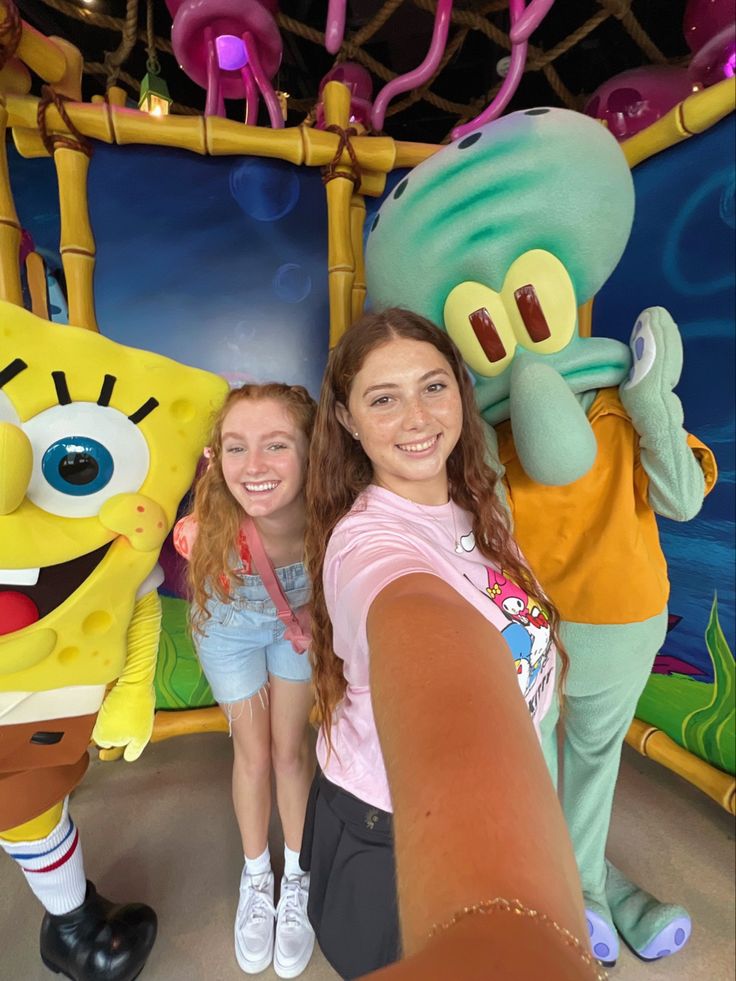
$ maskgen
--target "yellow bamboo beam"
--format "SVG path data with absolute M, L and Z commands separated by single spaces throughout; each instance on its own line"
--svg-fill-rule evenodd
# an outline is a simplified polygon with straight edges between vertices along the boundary
M 6 300 L 19 306 L 23 306 L 23 299 L 20 272 L 19 254 L 22 232 L 11 191 L 6 148 L 6 129 L 8 117 L 4 96 L 0 91 L 0 298 Z
M 60 93 L 76 100 L 81 100 L 81 82 L 83 67 L 83 59 L 78 49 L 67 40 L 57 37 L 46 37 L 21 19 L 21 33 L 17 49 L 15 53 L 16 57 Z M 7 20 L 8 5 L 5 0 L 0 0 L 0 21 Z
M 222 711 L 217 707 L 193 709 L 179 711 L 157 711 L 155 715 L 153 732 L 151 741 L 155 743 L 171 738 L 183 735 L 210 732 L 228 732 L 228 723 Z
M 704 131 L 736 109 L 736 79 L 728 78 L 711 87 L 695 92 L 650 126 L 621 144 L 624 153 L 631 168 L 659 152 L 696 134 Z
M 626 742 L 640 754 L 659 763 L 689 782 L 710 797 L 731 814 L 736 814 L 736 778 L 720 770 L 681 747 L 665 733 L 657 728 L 635 717 L 626 736 Z
M 337 134 L 302 126 L 275 130 L 266 127 L 256 127 L 219 117 L 175 116 L 156 118 L 133 109 L 102 103 L 66 103 L 65 108 L 73 124 L 84 136 L 112 144 L 136 144 L 168 146 L 214 156 L 247 154 L 285 160 L 294 164 L 321 167 L 333 161 L 338 144 Z M 352 141 L 362 173 L 361 192 L 376 197 L 383 192 L 386 174 L 396 167 L 413 166 L 437 152 L 439 146 L 396 142 L 389 137 L 355 136 Z M 38 100 L 31 96 L 7 95 L 8 124 L 15 132 L 19 129 L 35 130 Z M 53 105 L 45 111 L 48 133 L 67 135 L 69 131 Z M 341 153 L 340 166 L 350 167 L 351 161 L 348 152 Z
M 335 345 L 349 325 L 352 318 L 352 291 L 355 272 L 355 264 L 351 234 L 350 205 L 355 187 L 353 180 L 354 172 L 351 161 L 346 165 L 340 163 L 336 168 L 337 175 L 326 183 L 326 191 L 328 211 L 328 284 L 330 315 L 330 349 Z M 328 126 L 335 125 L 345 130 L 349 127 L 350 91 L 340 82 L 328 82 L 323 91 L 325 119 Z
M 365 202 L 361 193 L 352 194 L 350 205 L 350 224 L 351 244 L 355 270 L 351 294 L 351 322 L 357 320 L 363 313 L 366 294 L 366 281 L 363 242 L 363 234 L 366 212 Z
M 60 146 L 54 152 L 54 161 L 58 176 L 61 228 L 61 240 L 60 249 L 67 287 L 70 324 L 98 331 L 94 305 L 93 282 L 96 247 L 90 224 L 87 193 L 88 156 L 80 150 Z
M 49 320 L 48 297 L 45 266 L 42 258 L 37 252 L 30 252 L 26 258 L 26 272 L 28 287 L 31 299 L 31 308 L 33 313 L 42 319 Z
M 30 91 L 32 83 L 31 75 L 27 67 L 18 58 L 11 58 L 0 71 L 0 91 L 20 95 L 27 95 Z

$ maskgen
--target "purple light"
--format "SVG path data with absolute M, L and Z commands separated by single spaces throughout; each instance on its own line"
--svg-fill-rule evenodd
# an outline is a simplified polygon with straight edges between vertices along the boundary
M 248 53 L 244 42 L 241 38 L 234 35 L 220 35 L 215 40 L 217 58 L 220 69 L 227 71 L 236 71 L 242 69 L 248 62 Z
M 728 57 L 723 67 L 724 76 L 728 78 L 733 78 L 736 73 L 736 49 L 735 47 Z

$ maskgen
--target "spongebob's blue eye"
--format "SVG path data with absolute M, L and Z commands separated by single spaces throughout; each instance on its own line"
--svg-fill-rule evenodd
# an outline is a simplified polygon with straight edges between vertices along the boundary
M 103 444 L 88 436 L 65 436 L 51 444 L 43 455 L 41 466 L 44 477 L 55 490 L 74 496 L 83 496 L 92 494 L 104 488 L 111 480 L 114 470 L 114 462 L 111 454 Z

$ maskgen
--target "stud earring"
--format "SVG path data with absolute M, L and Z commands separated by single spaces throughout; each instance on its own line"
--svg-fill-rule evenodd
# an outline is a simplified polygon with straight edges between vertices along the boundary
M 356 431 L 354 431 L 353 434 L 354 438 L 357 439 L 359 438 L 359 433 Z

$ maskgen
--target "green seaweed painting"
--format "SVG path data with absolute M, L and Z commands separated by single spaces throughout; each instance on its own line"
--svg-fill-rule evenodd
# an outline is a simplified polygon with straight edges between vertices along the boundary
M 682 721 L 682 743 L 691 751 L 727 772 L 734 773 L 734 721 L 736 717 L 736 704 L 734 697 L 736 686 L 736 663 L 721 628 L 718 616 L 717 598 L 715 595 L 705 635 L 706 646 L 713 666 L 714 676 L 711 699 L 708 704 L 689 713 Z
M 202 672 L 190 635 L 188 621 L 188 605 L 184 600 L 171 597 L 162 596 L 163 616 L 155 681 L 157 709 L 172 710 L 196 708 L 215 705 L 215 701 L 210 688 Z

